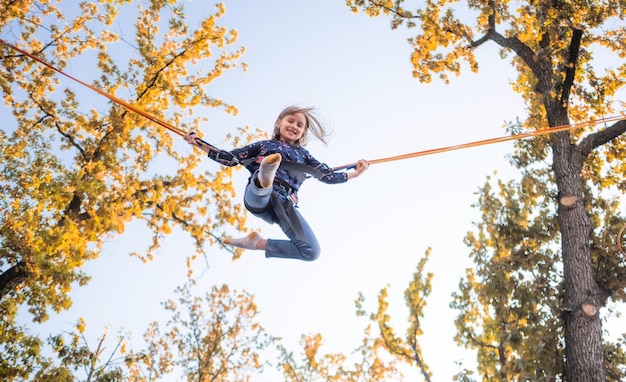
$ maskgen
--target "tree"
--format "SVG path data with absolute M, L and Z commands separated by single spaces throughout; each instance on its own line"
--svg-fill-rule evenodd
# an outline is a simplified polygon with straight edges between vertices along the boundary
M 510 2 L 497 0 L 469 1 L 466 8 L 451 8 L 455 1 L 427 1 L 413 10 L 403 5 L 404 1 L 350 0 L 346 3 L 356 12 L 361 9 L 371 16 L 390 15 L 392 28 L 402 26 L 418 29 L 417 35 L 411 39 L 413 75 L 422 82 L 429 83 L 435 74 L 444 81 L 449 81 L 448 73 L 459 75 L 465 62 L 474 73 L 478 68 L 475 53 L 483 44 L 494 43 L 501 48 L 501 57 L 508 58 L 519 74 L 512 90 L 521 94 L 527 104 L 528 116 L 514 128 L 534 130 L 585 122 L 614 113 L 619 101 L 615 99 L 616 91 L 624 85 L 626 65 L 616 58 L 626 55 L 626 29 L 622 24 L 625 9 L 623 1 L 609 0 L 603 2 L 553 1 Z M 520 166 L 541 166 L 544 160 L 550 160 L 550 187 L 547 195 L 555 210 L 558 229 L 559 258 L 555 258 L 562 270 L 560 305 L 564 346 L 565 378 L 569 381 L 604 381 L 607 377 L 602 339 L 600 312 L 609 300 L 624 302 L 626 280 L 623 276 L 626 265 L 600 238 L 606 238 L 613 225 L 601 226 L 602 221 L 595 220 L 591 208 L 601 205 L 607 191 L 623 190 L 624 180 L 623 146 L 626 121 L 621 120 L 600 128 L 588 125 L 518 144 Z M 616 59 L 603 67 L 597 59 L 601 53 L 613 55 Z M 617 214 L 607 210 L 608 220 Z
M 259 352 L 267 347 L 275 341 L 256 320 L 258 312 L 253 297 L 246 293 L 231 292 L 227 286 L 214 287 L 202 297 L 193 297 L 191 282 L 177 289 L 178 299 L 166 301 L 162 306 L 173 315 L 164 328 L 157 322 L 152 323 L 144 336 L 148 346 L 144 351 L 136 352 L 128 357 L 128 366 L 130 370 L 130 381 L 144 382 L 158 380 L 175 370 L 176 366 L 189 382 L 219 381 L 249 381 L 252 373 L 262 371 L 263 363 Z
M 427 303 L 426 299 L 432 291 L 431 279 L 435 276 L 431 273 L 423 274 L 431 251 L 430 248 L 419 262 L 413 277 L 404 293 L 405 302 L 409 312 L 407 329 L 404 338 L 399 338 L 390 322 L 392 318 L 388 313 L 388 289 L 384 288 L 379 292 L 376 312 L 369 315 L 370 320 L 378 326 L 379 332 L 378 344 L 383 347 L 393 356 L 400 360 L 418 368 L 426 382 L 430 382 L 432 375 L 423 355 L 422 349 L 418 339 L 423 333 L 421 325 L 421 319 L 424 315 L 424 309 Z M 362 307 L 365 298 L 361 295 L 357 301 L 357 314 L 361 316 L 366 314 Z
M 460 312 L 455 322 L 458 332 L 455 339 L 466 346 L 477 350 L 478 373 L 485 380 L 518 380 L 551 381 L 562 379 L 564 367 L 563 331 L 561 315 L 562 271 L 559 265 L 560 259 L 554 239 L 557 233 L 556 214 L 548 202 L 550 196 L 539 188 L 546 183 L 537 182 L 531 176 L 525 176 L 521 186 L 512 181 L 506 183 L 499 181 L 495 190 L 489 181 L 480 191 L 478 206 L 483 213 L 482 221 L 477 224 L 477 233 L 470 232 L 466 238 L 466 244 L 470 248 L 475 267 L 467 270 L 451 305 Z
M 267 334 L 256 320 L 258 312 L 253 297 L 248 294 L 229 290 L 228 286 L 214 287 L 202 297 L 191 296 L 194 282 L 190 281 L 177 289 L 178 299 L 164 302 L 163 307 L 173 315 L 165 325 L 158 322 L 151 323 L 144 335 L 146 347 L 137 351 L 128 348 L 129 336 L 120 335 L 112 348 L 107 350 L 108 334 L 106 330 L 98 339 L 95 348 L 91 348 L 85 335 L 86 323 L 80 318 L 72 331 L 51 336 L 48 340 L 53 357 L 44 357 L 37 353 L 35 365 L 26 373 L 3 374 L 7 380 L 25 380 L 33 373 L 35 381 L 75 381 L 96 382 L 127 381 L 144 382 L 168 379 L 174 372 L 178 372 L 189 381 L 248 381 L 253 373 L 262 371 L 264 363 L 260 353 L 276 340 Z
M 27 378 L 41 361 L 40 350 L 44 343 L 36 336 L 31 335 L 26 327 L 15 325 L 3 325 L 0 335 L 0 367 L 0 379 L 7 381 L 17 378 L 23 379 Z M 2 318 L 6 313 L 2 312 Z
M 25 303 L 36 321 L 45 321 L 49 309 L 60 311 L 71 305 L 68 293 L 73 285 L 84 285 L 89 277 L 78 269 L 87 261 L 98 257 L 104 241 L 110 236 L 123 233 L 132 220 L 141 220 L 153 233 L 152 245 L 140 257 L 146 261 L 151 258 L 165 236 L 175 228 L 183 229 L 195 240 L 197 251 L 186 258 L 189 263 L 202 253 L 204 245 L 216 243 L 220 235 L 218 228 L 227 225 L 245 227 L 244 208 L 233 202 L 232 169 L 221 169 L 213 173 L 196 171 L 201 157 L 195 153 L 183 155 L 178 152 L 171 134 L 148 120 L 72 84 L 66 87 L 55 72 L 1 44 L 0 86 L 4 100 L 14 119 L 4 120 L 0 134 L 0 271 L 0 332 L 17 331 L 13 327 L 17 306 Z M 59 69 L 89 68 L 75 75 L 103 91 L 124 99 L 151 114 L 185 130 L 196 128 L 207 119 L 196 111 L 203 108 L 219 108 L 232 115 L 238 111 L 235 107 L 210 94 L 208 86 L 226 71 L 241 65 L 239 61 L 244 49 L 235 47 L 237 32 L 217 24 L 226 9 L 218 3 L 215 13 L 200 21 L 194 31 L 186 25 L 183 5 L 174 1 L 153 0 L 134 10 L 123 0 L 75 3 L 0 0 L 3 16 L 0 20 L 0 33 L 4 40 L 34 54 Z M 127 34 L 117 35 L 112 26 L 122 12 L 127 17 L 136 16 L 134 43 Z M 4 354 L 10 359 L 20 359 L 14 351 Z M 34 341 L 26 341 L 33 350 L 37 350 Z
M 368 382 L 401 380 L 401 374 L 397 369 L 397 364 L 392 360 L 386 362 L 379 352 L 382 348 L 376 338 L 371 336 L 371 325 L 365 329 L 365 334 L 361 345 L 348 356 L 342 353 L 319 354 L 324 342 L 320 334 L 302 336 L 301 342 L 303 349 L 302 360 L 297 360 L 293 353 L 281 346 L 281 360 L 279 365 L 287 382 L 341 381 L 350 382 Z
M 488 380 L 562 380 L 564 375 L 563 323 L 562 298 L 563 286 L 561 281 L 563 274 L 556 242 L 558 228 L 556 212 L 550 201 L 549 183 L 545 178 L 551 174 L 545 169 L 526 169 L 520 181 L 498 182 L 496 188 L 489 180 L 480 191 L 478 205 L 483 215 L 474 232 L 468 234 L 466 240 L 476 267 L 468 270 L 460 285 L 460 292 L 455 294 L 452 306 L 461 312 L 455 322 L 458 329 L 456 341 L 477 350 L 479 375 Z M 626 362 L 623 339 L 617 342 L 605 335 L 604 362 L 608 381 L 621 381 L 626 375 Z M 600 201 L 597 206 L 589 206 L 592 218 L 613 229 L 604 230 L 594 238 L 594 248 L 610 248 L 613 230 L 618 222 L 614 215 L 617 204 L 613 201 Z
M 108 335 L 106 330 L 99 338 L 95 349 L 91 349 L 85 335 L 86 324 L 83 319 L 79 319 L 72 332 L 55 335 L 48 338 L 56 359 L 41 359 L 34 380 L 42 382 L 46 381 L 55 382 L 64 381 L 105 382 L 124 381 L 124 369 L 123 371 L 125 341 L 123 337 L 119 338 L 114 349 L 107 354 L 105 345 Z

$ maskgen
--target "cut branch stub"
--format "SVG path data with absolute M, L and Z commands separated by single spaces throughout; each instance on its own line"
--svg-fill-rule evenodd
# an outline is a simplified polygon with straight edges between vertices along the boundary
M 561 205 L 568 207 L 572 206 L 578 199 L 576 196 L 569 195 L 561 197 L 560 202 Z
M 591 317 L 595 316 L 598 310 L 596 306 L 590 303 L 583 303 L 581 307 L 583 311 L 587 316 Z

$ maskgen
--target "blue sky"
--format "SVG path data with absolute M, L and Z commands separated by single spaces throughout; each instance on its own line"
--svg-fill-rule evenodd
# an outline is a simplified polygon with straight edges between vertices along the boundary
M 323 248 L 320 259 L 312 263 L 264 258 L 261 252 L 246 252 L 240 260 L 232 261 L 228 252 L 218 247 L 207 248 L 208 256 L 194 263 L 199 293 L 226 282 L 231 288 L 254 294 L 260 313 L 259 320 L 270 334 L 282 338 L 287 347 L 298 352 L 301 334 L 321 333 L 325 340 L 324 352 L 350 352 L 359 345 L 366 322 L 355 317 L 354 301 L 362 291 L 371 310 L 379 290 L 389 285 L 393 322 L 402 328 L 407 317 L 402 295 L 427 247 L 433 248 L 426 270 L 435 273 L 432 292 L 425 313 L 421 343 L 424 356 L 436 380 L 447 381 L 457 372 L 456 360 L 471 367 L 474 357 L 453 344 L 455 312 L 449 309 L 450 297 L 467 267 L 471 266 L 462 240 L 479 216 L 471 206 L 476 200 L 475 192 L 494 171 L 505 180 L 516 175 L 504 158 L 511 149 L 511 142 L 374 165 L 361 177 L 342 185 L 327 185 L 309 179 L 300 191 L 300 210 L 314 229 Z M 525 115 L 522 101 L 508 86 L 516 74 L 499 56 L 497 47 L 488 44 L 478 48 L 479 75 L 465 70 L 447 86 L 438 81 L 423 85 L 411 77 L 409 31 L 390 31 L 388 18 L 372 19 L 362 14 L 352 14 L 342 1 L 275 0 L 270 2 L 246 1 L 226 2 L 227 13 L 219 23 L 239 31 L 239 43 L 248 49 L 243 58 L 250 70 L 228 72 L 211 86 L 211 94 L 240 108 L 236 118 L 217 111 L 206 111 L 211 121 L 202 131 L 217 139 L 213 143 L 228 150 L 224 137 L 243 125 L 270 131 L 279 112 L 287 105 L 318 106 L 320 116 L 335 130 L 327 147 L 314 140 L 306 147 L 320 160 L 334 167 L 361 159 L 375 159 L 506 135 L 502 123 Z M 124 235 L 109 239 L 100 258 L 87 264 L 84 270 L 94 278 L 86 287 L 73 290 L 74 307 L 50 320 L 41 331 L 69 330 L 78 317 L 86 318 L 89 335 L 95 339 L 107 325 L 110 333 L 127 330 L 138 345 L 149 321 L 168 319 L 159 303 L 171 296 L 175 287 L 186 282 L 185 258 L 193 249 L 189 238 L 175 233 L 168 238 L 154 261 L 145 265 L 127 254 L 150 241 L 149 233 L 138 224 L 132 224 Z M 270 238 L 283 238 L 281 231 L 250 216 L 248 225 Z M 188 15 L 205 16 L 213 12 L 213 2 L 188 1 Z M 241 168 L 236 175 L 240 200 L 248 173 Z M 81 78 L 81 68 L 75 66 L 70 74 Z M 406 372 L 410 380 L 418 379 L 414 369 Z M 217 164 L 206 159 L 205 167 L 216 168 Z M 181 143 L 181 150 L 194 150 Z M 268 374 L 262 380 L 277 380 Z M 121 32 L 117 24 L 113 32 Z

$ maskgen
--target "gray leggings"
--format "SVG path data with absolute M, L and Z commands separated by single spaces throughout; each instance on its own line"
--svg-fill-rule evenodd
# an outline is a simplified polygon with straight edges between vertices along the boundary
M 257 187 L 251 180 L 246 187 L 244 197 L 244 204 L 251 213 L 271 224 L 278 224 L 290 240 L 278 240 L 268 239 L 265 251 L 265 257 L 288 258 L 310 261 L 316 260 L 320 254 L 319 244 L 311 228 L 301 214 L 293 207 L 287 204 L 292 203 L 286 191 L 279 186 L 265 189 Z M 291 211 L 286 216 L 275 208 L 278 203 L 282 204 L 285 210 Z M 283 219 L 278 218 L 283 215 Z

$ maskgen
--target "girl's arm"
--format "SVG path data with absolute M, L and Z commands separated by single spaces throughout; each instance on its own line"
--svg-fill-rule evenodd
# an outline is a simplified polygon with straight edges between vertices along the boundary
M 198 137 L 195 132 L 191 131 L 186 133 L 183 139 L 190 144 L 199 148 L 208 153 L 208 157 L 213 160 L 223 165 L 228 166 L 235 166 L 240 164 L 237 156 L 230 152 L 223 150 L 221 150 L 211 146 Z
M 331 168 L 324 164 L 317 162 L 314 162 L 318 164 L 314 168 L 321 171 L 325 175 L 318 180 L 323 182 L 332 184 L 345 182 L 351 179 L 355 178 L 359 176 L 368 169 L 370 164 L 367 160 L 361 159 L 356 164 L 354 171 L 349 172 L 347 171 L 336 172 Z

